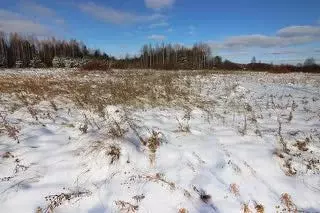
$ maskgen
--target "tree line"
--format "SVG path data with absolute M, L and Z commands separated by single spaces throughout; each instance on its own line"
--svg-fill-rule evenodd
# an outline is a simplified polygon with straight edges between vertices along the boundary
M 192 69 L 245 70 L 261 71 L 280 72 L 320 72 L 320 66 L 316 64 L 314 59 L 308 58 L 304 64 L 292 65 L 276 65 L 258 62 L 257 64 L 255 56 L 252 58 L 251 63 L 247 64 L 234 63 L 228 60 L 224 60 L 219 56 L 212 56 L 210 45 L 203 43 L 197 43 L 190 47 L 186 47 L 182 45 L 163 44 L 165 43 L 150 45 L 152 44 L 144 45 L 141 50 L 139 55 L 132 57 L 128 56 L 122 59 L 118 59 L 98 50 L 89 49 L 85 44 L 74 39 L 68 41 L 62 40 L 58 40 L 54 38 L 40 40 L 33 36 L 23 36 L 16 33 L 6 34 L 0 31 L 0 67 L 49 67 L 53 66 L 54 58 L 68 58 L 80 60 L 87 59 L 84 63 L 87 63 L 86 69 L 97 69 L 101 70 L 113 68 L 124 69 L 136 68 L 137 69 L 163 69 L 167 70 Z
M 73 58 L 83 58 L 85 57 L 99 59 L 107 59 L 110 57 L 105 53 L 101 53 L 100 50 L 94 50 L 88 49 L 85 44 L 74 39 L 69 40 L 71 41 L 59 40 L 55 39 L 54 37 L 49 39 L 39 40 L 33 36 L 23 36 L 16 33 L 7 34 L 0 31 L 0 67 L 6 67 L 10 68 L 15 67 L 51 67 L 54 57 Z

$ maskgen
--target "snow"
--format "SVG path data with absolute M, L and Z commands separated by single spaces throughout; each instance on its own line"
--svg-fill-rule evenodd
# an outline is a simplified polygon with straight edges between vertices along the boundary
M 58 195 L 50 199 L 62 198 L 60 203 L 54 208 L 54 212 L 88 212 L 92 213 L 109 212 L 183 212 L 183 208 L 189 212 L 244 212 L 247 205 L 253 213 L 260 203 L 266 212 L 290 212 L 283 199 L 286 192 L 292 200 L 293 209 L 306 212 L 320 212 L 320 76 L 300 73 L 292 74 L 240 73 L 242 74 L 216 74 L 194 77 L 192 86 L 202 85 L 199 95 L 214 103 L 209 112 L 200 107 L 192 106 L 187 110 L 177 107 L 137 108 L 121 105 L 105 107 L 106 116 L 102 117 L 88 109 L 81 109 L 66 98 L 56 98 L 57 111 L 52 108 L 49 101 L 43 101 L 33 107 L 38 110 L 38 120 L 31 115 L 26 107 L 22 107 L 13 112 L 7 109 L 17 101 L 10 94 L 2 94 L 0 110 L 10 124 L 19 128 L 19 143 L 7 134 L 0 124 L 0 200 L 1 212 L 45 212 L 51 212 L 49 207 L 51 202 L 44 198 L 51 195 Z M 136 132 L 146 140 L 152 137 L 152 130 L 157 133 L 160 144 L 154 154 L 140 142 Z M 111 157 L 107 153 L 111 145 L 121 148 L 120 158 L 111 164 Z M 122 137 L 114 137 L 109 131 L 116 121 L 125 132 Z M 281 125 L 281 134 L 290 152 L 283 152 L 280 142 L 279 121 Z M 304 142 L 307 137 L 306 151 L 301 151 L 297 145 L 298 141 Z M 86 133 L 80 130 L 85 124 L 89 124 Z M 23 71 L 23 75 L 33 75 L 33 71 Z M 210 195 L 208 201 L 200 197 L 204 195 Z M 99 74 L 92 77 L 99 79 Z M 61 70 L 61 75 L 67 74 Z M 136 128 L 131 127 L 132 122 Z

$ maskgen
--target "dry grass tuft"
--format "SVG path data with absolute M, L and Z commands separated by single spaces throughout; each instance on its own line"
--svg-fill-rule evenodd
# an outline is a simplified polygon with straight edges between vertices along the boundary
M 158 132 L 154 130 L 152 130 L 151 136 L 148 138 L 146 142 L 143 142 L 144 145 L 147 146 L 152 153 L 156 153 L 157 148 L 160 146 L 161 142 L 161 137 L 160 139 L 161 132 Z
M 187 209 L 183 208 L 180 208 L 178 212 L 179 213 L 188 213 Z
M 240 192 L 239 187 L 237 184 L 233 183 L 234 184 L 230 184 L 229 188 L 230 192 L 236 196 L 240 196 Z
M 79 129 L 83 134 L 87 134 L 88 129 L 88 125 L 86 122 L 85 124 L 80 126 Z
M 102 153 L 103 156 L 108 156 L 111 158 L 110 163 L 111 164 L 113 164 L 120 159 L 121 152 L 121 148 L 117 145 L 115 144 L 111 144 L 111 145 L 104 141 L 95 141 L 89 148 L 89 154 L 93 154 L 95 155 L 101 153 Z
M 298 212 L 297 207 L 292 200 L 291 196 L 287 193 L 283 193 L 281 196 L 281 201 L 282 205 L 284 205 L 286 209 L 285 210 L 285 211 L 294 213 Z
M 253 211 L 252 211 L 247 203 L 245 203 L 244 205 L 243 203 L 242 211 L 243 209 L 243 213 L 253 213 Z
M 134 205 L 128 202 L 123 201 L 119 200 L 117 201 L 115 201 L 115 203 L 118 207 L 120 210 L 120 212 L 133 213 L 137 212 L 139 208 L 139 206 L 138 205 Z
M 307 147 L 307 146 L 310 142 L 310 139 L 307 137 L 305 140 L 301 141 L 297 141 L 296 144 L 292 145 L 295 146 L 301 151 L 304 151 L 305 152 L 309 150 Z
M 20 143 L 18 136 L 19 132 L 18 128 L 13 125 L 9 123 L 5 116 L 0 113 L 0 127 L 3 127 L 9 137 L 17 141 L 17 143 Z
M 256 213 L 264 213 L 265 212 L 264 207 L 262 204 L 257 204 L 255 205 Z
M 120 157 L 121 151 L 120 147 L 116 145 L 110 145 L 109 147 L 109 151 L 108 149 L 107 155 L 111 157 L 110 165 L 111 164 L 112 164 L 116 161 L 118 161 Z
M 92 193 L 88 191 L 75 191 L 77 192 L 63 193 L 55 195 L 50 195 L 45 197 L 45 200 L 50 203 L 44 208 L 38 207 L 36 210 L 37 213 L 53 213 L 56 208 L 62 205 L 63 205 L 64 202 L 67 202 L 73 199 L 82 197 L 87 196 L 88 196 Z
M 157 182 L 161 182 L 166 184 L 171 188 L 169 189 L 174 190 L 176 187 L 175 183 L 169 181 L 165 179 L 164 175 L 159 173 L 158 173 L 154 175 L 147 175 L 145 178 L 150 181 Z
M 191 132 L 190 129 L 189 120 L 182 122 L 184 121 L 180 121 L 177 117 L 176 119 L 178 123 L 178 130 L 176 131 L 181 132 L 187 133 Z
M 108 133 L 113 137 L 116 138 L 121 138 L 126 134 L 128 130 L 121 127 L 120 123 L 116 121 L 113 121 L 113 123 L 111 125 Z
M 14 158 L 14 155 L 10 152 L 5 152 L 5 153 L 1 155 L 3 159 Z

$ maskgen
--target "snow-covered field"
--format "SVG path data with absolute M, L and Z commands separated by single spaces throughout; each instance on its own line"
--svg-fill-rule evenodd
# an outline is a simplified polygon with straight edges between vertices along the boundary
M 213 73 L 193 71 L 168 72 L 164 71 L 125 71 L 82 73 L 75 70 L 2 70 L 0 77 L 0 212 L 87 212 L 91 213 L 112 212 L 157 212 L 161 213 L 224 212 L 320 212 L 320 75 L 295 73 L 291 74 L 243 73 Z

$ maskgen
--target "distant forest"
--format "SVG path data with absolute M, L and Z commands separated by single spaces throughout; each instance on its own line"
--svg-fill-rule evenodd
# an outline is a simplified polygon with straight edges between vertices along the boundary
M 276 65 L 265 63 L 257 63 L 254 56 L 250 64 L 239 64 L 228 60 L 224 60 L 219 56 L 212 56 L 210 46 L 204 43 L 200 43 L 196 44 L 191 47 L 185 47 L 181 45 L 164 44 L 148 45 L 144 45 L 141 49 L 140 55 L 132 57 L 127 57 L 123 59 L 117 59 L 97 49 L 89 49 L 85 44 L 74 39 L 68 41 L 55 39 L 55 38 L 40 40 L 33 36 L 25 36 L 15 33 L 7 34 L 0 31 L 0 68 L 16 68 L 33 67 L 37 68 L 48 67 L 62 67 L 66 66 L 65 60 L 69 60 L 74 61 L 67 67 L 85 67 L 90 70 L 97 69 L 103 70 L 112 68 L 123 69 L 160 69 L 171 70 L 186 69 L 190 70 L 197 69 L 243 70 L 279 72 L 320 72 L 320 66 L 316 64 L 314 58 L 307 58 L 303 64 L 291 65 L 288 64 Z

